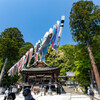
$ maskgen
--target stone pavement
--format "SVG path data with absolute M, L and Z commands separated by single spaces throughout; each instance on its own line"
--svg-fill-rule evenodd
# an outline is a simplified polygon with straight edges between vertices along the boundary
M 32 94 L 35 99 L 36 100 L 90 100 L 89 96 L 87 95 L 82 95 L 84 94 L 81 95 L 77 94 L 73 94 L 69 93 L 58 95 L 54 94 L 51 96 L 47 95 L 45 96 L 41 96 L 40 92 L 38 95 L 34 95 L 32 92 Z M 14 100 L 24 100 L 24 98 L 21 92 L 19 95 L 16 95 L 16 99 Z M 0 100 L 3 100 L 4 99 L 4 95 L 0 95 Z M 100 99 L 93 99 L 96 100 L 100 100 Z
M 84 95 L 78 95 L 74 94 L 76 95 L 72 95 L 69 93 L 60 95 L 48 96 L 43 96 L 36 99 L 39 100 L 90 100 L 90 98 L 88 96 Z
M 32 94 L 35 99 L 38 100 L 90 100 L 90 98 L 86 95 L 80 95 L 76 94 L 66 93 L 67 94 L 57 95 L 56 94 L 52 96 L 46 95 L 48 96 L 41 96 L 41 94 L 35 95 Z M 20 95 L 16 95 L 16 100 L 24 100 L 24 98 L 22 94 L 18 94 Z M 5 95 L 0 95 L 0 100 L 3 100 L 4 96 Z M 96 100 L 96 99 L 95 98 L 95 100 Z

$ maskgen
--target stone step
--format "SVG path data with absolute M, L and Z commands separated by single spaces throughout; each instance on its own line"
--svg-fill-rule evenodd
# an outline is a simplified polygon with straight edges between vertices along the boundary
M 63 86 L 64 91 L 67 93 L 75 93 L 75 88 L 72 88 L 67 86 Z

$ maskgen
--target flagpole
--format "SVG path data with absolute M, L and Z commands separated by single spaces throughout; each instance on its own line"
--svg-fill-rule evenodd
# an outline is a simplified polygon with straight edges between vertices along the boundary
M 61 21 L 60 30 L 58 36 L 58 40 L 56 49 L 55 54 L 55 59 L 56 57 L 57 50 L 59 46 L 62 33 L 64 24 L 65 16 L 61 16 Z
M 4 73 L 6 64 L 8 60 L 8 57 L 7 59 L 6 57 L 5 62 L 0 75 L 0 86 L 1 84 Z

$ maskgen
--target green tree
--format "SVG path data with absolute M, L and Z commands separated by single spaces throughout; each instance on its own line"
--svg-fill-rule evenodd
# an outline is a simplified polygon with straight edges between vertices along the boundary
M 76 46 L 72 45 L 64 45 L 60 47 L 59 47 L 56 55 L 56 59 L 55 56 L 55 51 L 49 52 L 46 54 L 46 63 L 47 63 L 53 67 L 59 68 L 60 67 L 61 68 L 60 75 L 66 75 L 66 71 L 75 71 L 75 67 L 74 60 L 75 62 L 74 55 L 76 51 L 75 50 Z
M 81 84 L 83 86 L 87 86 L 91 83 L 90 82 L 89 72 L 88 72 L 91 68 L 91 66 L 88 54 L 86 45 L 82 44 L 79 44 L 77 47 L 77 49 L 75 53 L 76 57 L 75 55 L 75 62 L 74 60 L 75 68 L 75 74 L 77 77 L 76 78 L 80 85 Z
M 82 0 L 80 1 L 79 1 L 73 4 L 73 6 L 70 13 L 70 24 L 71 30 L 73 37 L 74 40 L 80 43 L 88 44 L 87 45 L 87 47 L 91 63 L 94 73 L 98 87 L 98 88 L 100 92 L 100 83 L 99 85 L 100 81 L 99 76 L 96 64 L 95 63 L 94 58 L 92 54 L 91 47 L 90 49 L 90 44 L 89 44 L 92 39 L 96 34 L 96 33 L 95 29 L 97 28 L 100 21 L 100 11 L 99 7 L 94 5 L 92 1 L 86 1 Z
M 99 67 L 100 63 L 100 35 L 95 35 L 97 36 L 94 36 L 91 42 L 91 48 L 92 46 L 91 50 L 92 49 L 95 60 L 96 64 L 98 67 L 99 75 L 100 73 L 100 65 Z
M 1 33 L 0 38 L 0 57 L 1 65 L 4 65 L 2 63 L 4 62 L 5 58 L 8 58 L 8 62 L 7 62 L 5 71 L 4 76 L 2 80 L 2 85 L 5 85 L 3 86 L 8 85 L 9 85 L 15 82 L 16 79 L 17 81 L 18 76 L 17 75 L 14 77 L 13 78 L 8 76 L 7 73 L 7 72 L 10 68 L 11 67 L 13 66 L 18 59 L 19 53 L 19 48 L 21 48 L 24 42 L 23 37 L 23 36 L 20 31 L 16 28 L 15 27 L 13 28 L 8 28 L 4 30 L 5 31 Z M 1 68 L 3 67 L 1 66 L 0 66 Z
M 5 31 L 1 33 L 0 38 L 0 49 L 2 58 L 4 59 L 8 57 L 10 59 L 17 59 L 18 55 L 17 57 L 18 53 L 20 47 L 21 48 L 24 42 L 23 37 L 23 36 L 20 31 L 16 28 L 8 28 L 4 30 Z
M 24 54 L 25 56 L 25 54 L 30 48 L 34 48 L 33 44 L 29 42 L 26 42 L 26 44 L 25 42 L 19 50 L 19 58 L 21 58 Z M 33 53 L 34 55 L 34 51 L 33 49 Z
M 24 43 L 23 45 L 19 50 L 19 59 L 24 55 L 25 55 L 26 52 L 31 48 L 33 48 L 33 56 L 34 54 L 34 47 L 32 43 L 28 42 Z M 30 63 L 30 64 L 34 63 L 34 59 L 33 57 Z

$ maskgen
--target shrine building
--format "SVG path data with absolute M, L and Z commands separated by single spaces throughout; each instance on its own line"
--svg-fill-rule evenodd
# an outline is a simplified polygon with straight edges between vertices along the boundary
M 28 85 L 32 85 L 43 84 L 41 85 L 45 84 L 49 84 L 47 83 L 52 82 L 52 84 L 56 84 L 58 81 L 58 77 L 60 73 L 60 69 L 62 68 L 55 68 L 49 65 L 44 62 L 40 61 L 36 61 L 36 62 L 27 68 L 23 68 L 20 73 L 21 73 L 23 78 L 22 77 L 22 82 L 25 83 L 30 84 Z

